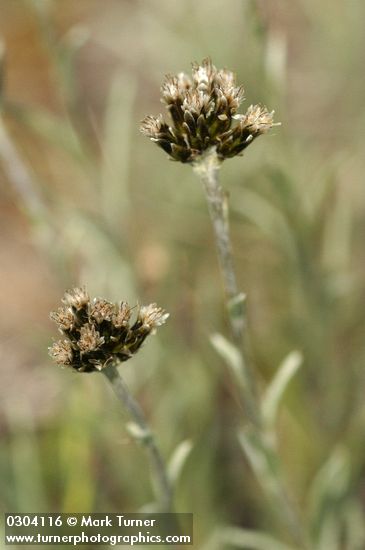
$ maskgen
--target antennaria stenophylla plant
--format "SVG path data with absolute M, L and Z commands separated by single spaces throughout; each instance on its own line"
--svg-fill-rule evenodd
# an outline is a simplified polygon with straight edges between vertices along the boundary
M 166 152 L 174 160 L 190 164 L 201 180 L 207 201 L 223 284 L 226 306 L 233 342 L 229 342 L 221 335 L 215 335 L 212 340 L 214 346 L 230 367 L 241 395 L 245 414 L 246 426 L 239 434 L 239 440 L 245 453 L 263 488 L 295 543 L 308 548 L 307 536 L 303 529 L 301 519 L 292 500 L 287 493 L 279 455 L 276 444 L 274 415 L 281 395 L 290 379 L 300 365 L 301 359 L 299 354 L 292 355 L 279 371 L 264 399 L 260 398 L 257 372 L 250 366 L 245 336 L 244 294 L 239 291 L 234 266 L 232 245 L 229 230 L 227 197 L 219 181 L 220 168 L 223 161 L 239 154 L 258 137 L 267 132 L 274 126 L 273 113 L 258 105 L 251 105 L 243 116 L 236 112 L 245 95 L 242 86 L 237 86 L 234 74 L 226 69 L 217 70 L 208 57 L 200 64 L 194 63 L 192 67 L 192 79 L 183 73 L 173 76 L 167 76 L 161 88 L 162 98 L 172 119 L 171 126 L 161 117 L 148 116 L 141 122 L 141 131 Z

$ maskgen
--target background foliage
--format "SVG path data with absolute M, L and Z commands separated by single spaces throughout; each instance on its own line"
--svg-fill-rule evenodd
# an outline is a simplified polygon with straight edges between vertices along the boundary
M 0 302 L 1 306 L 0 507 L 8 511 L 136 511 L 152 498 L 144 454 L 126 434 L 119 407 L 98 375 L 82 376 L 56 369 L 47 356 L 47 347 L 55 333 L 48 316 L 66 287 L 86 282 L 92 294 L 144 303 L 154 300 L 171 312 L 171 320 L 134 360 L 122 367 L 125 378 L 143 405 L 167 458 L 185 438 L 194 444 L 177 485 L 177 509 L 195 513 L 195 548 L 213 548 L 212 533 L 220 524 L 258 530 L 285 542 L 287 535 L 254 478 L 236 436 L 241 412 L 228 371 L 209 343 L 211 333 L 227 333 L 218 269 L 203 192 L 189 167 L 171 162 L 138 132 L 138 121 L 146 114 L 160 112 L 159 87 L 164 74 L 188 71 L 190 62 L 210 55 L 217 66 L 233 69 L 246 88 L 246 105 L 263 101 L 283 125 L 251 146 L 244 157 L 225 162 L 221 178 L 230 195 L 232 232 L 240 287 L 246 291 L 252 355 L 261 381 L 269 381 L 288 352 L 300 349 L 305 361 L 286 392 L 278 420 L 279 439 L 287 483 L 299 504 L 303 520 L 312 532 L 315 548 L 357 550 L 364 549 L 364 366 L 365 232 L 363 68 L 365 3 L 359 1 L 279 0 L 275 2 L 248 0 L 210 1 L 144 0 L 1 0 L 0 32 L 6 48 L 1 67 L 0 169 Z M 273 540 L 251 539 L 245 531 L 225 530 L 226 548 L 274 548 Z

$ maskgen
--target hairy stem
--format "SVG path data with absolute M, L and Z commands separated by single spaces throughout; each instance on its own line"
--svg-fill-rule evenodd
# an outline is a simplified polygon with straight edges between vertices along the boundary
M 243 305 L 243 294 L 239 292 L 235 273 L 229 228 L 227 199 L 219 181 L 220 162 L 214 149 L 205 154 L 194 166 L 195 171 L 201 179 L 205 192 L 214 232 L 219 264 L 223 282 L 230 325 L 233 338 L 242 359 L 241 363 L 242 367 L 240 388 L 245 414 L 250 423 L 262 456 L 268 464 L 276 464 L 275 468 L 269 467 L 270 478 L 266 492 L 270 495 L 271 500 L 295 541 L 304 548 L 308 548 L 305 534 L 302 528 L 300 519 L 292 505 L 285 486 L 279 472 L 280 468 L 280 458 L 275 448 L 267 445 L 267 434 L 262 419 L 260 399 L 256 387 L 256 380 L 247 358 L 247 343 L 245 339 L 245 317 Z
M 227 311 L 233 339 L 242 356 L 242 378 L 244 383 L 242 388 L 244 409 L 247 416 L 252 423 L 258 427 L 261 423 L 261 414 L 257 399 L 255 379 L 249 365 L 244 339 L 245 335 L 245 320 L 243 303 L 244 295 L 239 292 L 234 267 L 231 241 L 229 231 L 227 199 L 219 181 L 220 162 L 217 157 L 215 150 L 210 150 L 199 162 L 194 165 L 194 169 L 201 179 L 205 192 L 214 233 L 219 263 L 226 300 Z
M 133 397 L 124 381 L 120 375 L 115 365 L 110 365 L 102 371 L 109 381 L 117 397 L 137 427 L 138 433 L 136 432 L 135 438 L 145 446 L 149 457 L 154 483 L 156 489 L 157 497 L 161 505 L 161 511 L 168 512 L 172 512 L 172 488 L 166 470 L 165 463 L 158 448 L 153 434 L 148 425 L 143 412 L 139 404 Z
M 231 242 L 229 232 L 228 213 L 226 196 L 219 182 L 219 177 L 220 163 L 215 152 L 210 150 L 194 167 L 202 182 L 206 196 L 210 215 L 214 231 L 219 263 L 221 272 L 224 289 L 227 301 L 227 306 L 232 333 L 236 343 L 240 344 L 243 336 L 244 324 L 243 304 L 239 292 L 234 267 Z

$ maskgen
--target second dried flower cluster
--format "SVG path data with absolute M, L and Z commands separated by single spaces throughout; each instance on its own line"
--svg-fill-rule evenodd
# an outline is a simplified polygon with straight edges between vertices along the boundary
M 56 342 L 49 349 L 50 356 L 59 364 L 63 366 L 68 366 L 80 372 L 87 372 L 100 371 L 110 363 L 126 361 L 137 352 L 148 335 L 165 322 L 169 314 L 155 304 L 139 307 L 134 322 L 131 323 L 132 309 L 126 302 L 112 303 L 102 298 L 91 299 L 84 288 L 75 288 L 66 292 L 62 300 L 64 305 L 49 315 L 66 338 Z

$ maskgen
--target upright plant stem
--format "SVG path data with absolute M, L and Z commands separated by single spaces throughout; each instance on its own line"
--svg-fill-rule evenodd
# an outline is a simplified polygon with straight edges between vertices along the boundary
M 228 214 L 226 197 L 222 188 L 219 182 L 219 177 L 220 163 L 215 152 L 210 150 L 194 167 L 201 179 L 206 195 L 210 215 L 214 231 L 219 263 L 221 271 L 224 289 L 227 300 L 227 306 L 232 334 L 236 344 L 241 344 L 244 328 L 244 318 L 242 305 L 236 303 L 240 297 L 234 267 L 231 242 L 229 234 Z M 235 305 L 238 306 L 235 311 Z
M 161 512 L 172 512 L 172 488 L 166 470 L 165 463 L 159 450 L 152 432 L 151 432 L 141 408 L 130 392 L 127 386 L 120 375 L 115 365 L 110 365 L 102 371 L 109 380 L 116 395 L 131 418 L 138 428 L 138 433 L 135 437 L 145 446 L 149 457 L 153 478 L 154 484 L 156 488 L 157 497 L 161 505 Z
M 303 532 L 300 520 L 290 503 L 285 486 L 281 478 L 280 469 L 280 458 L 274 446 L 268 445 L 265 428 L 263 424 L 260 399 L 256 387 L 255 377 L 248 362 L 245 341 L 245 319 L 243 305 L 243 295 L 239 292 L 235 273 L 230 235 L 229 231 L 227 199 L 219 181 L 220 162 L 214 149 L 210 149 L 194 166 L 194 169 L 201 179 L 205 192 L 214 232 L 219 264 L 225 293 L 227 309 L 233 338 L 242 358 L 242 377 L 244 384 L 240 386 L 245 413 L 258 442 L 267 463 L 272 465 L 272 460 L 276 464 L 275 468 L 270 467 L 268 471 L 271 478 L 268 483 L 267 492 L 274 501 L 275 507 L 279 513 L 296 543 L 301 544 L 303 548 L 308 548 L 306 536 Z
M 245 347 L 244 338 L 245 321 L 243 305 L 243 294 L 239 292 L 235 273 L 231 241 L 229 233 L 228 210 L 226 197 L 219 181 L 220 162 L 214 150 L 210 150 L 194 167 L 195 172 L 199 175 L 204 188 L 214 232 L 219 264 L 221 273 L 226 300 L 227 311 L 232 334 L 235 343 L 241 354 L 242 360 L 242 376 L 244 380 L 243 393 L 243 404 L 247 415 L 251 422 L 259 428 L 261 422 L 261 415 L 257 400 L 257 395 L 255 380 L 250 368 Z

